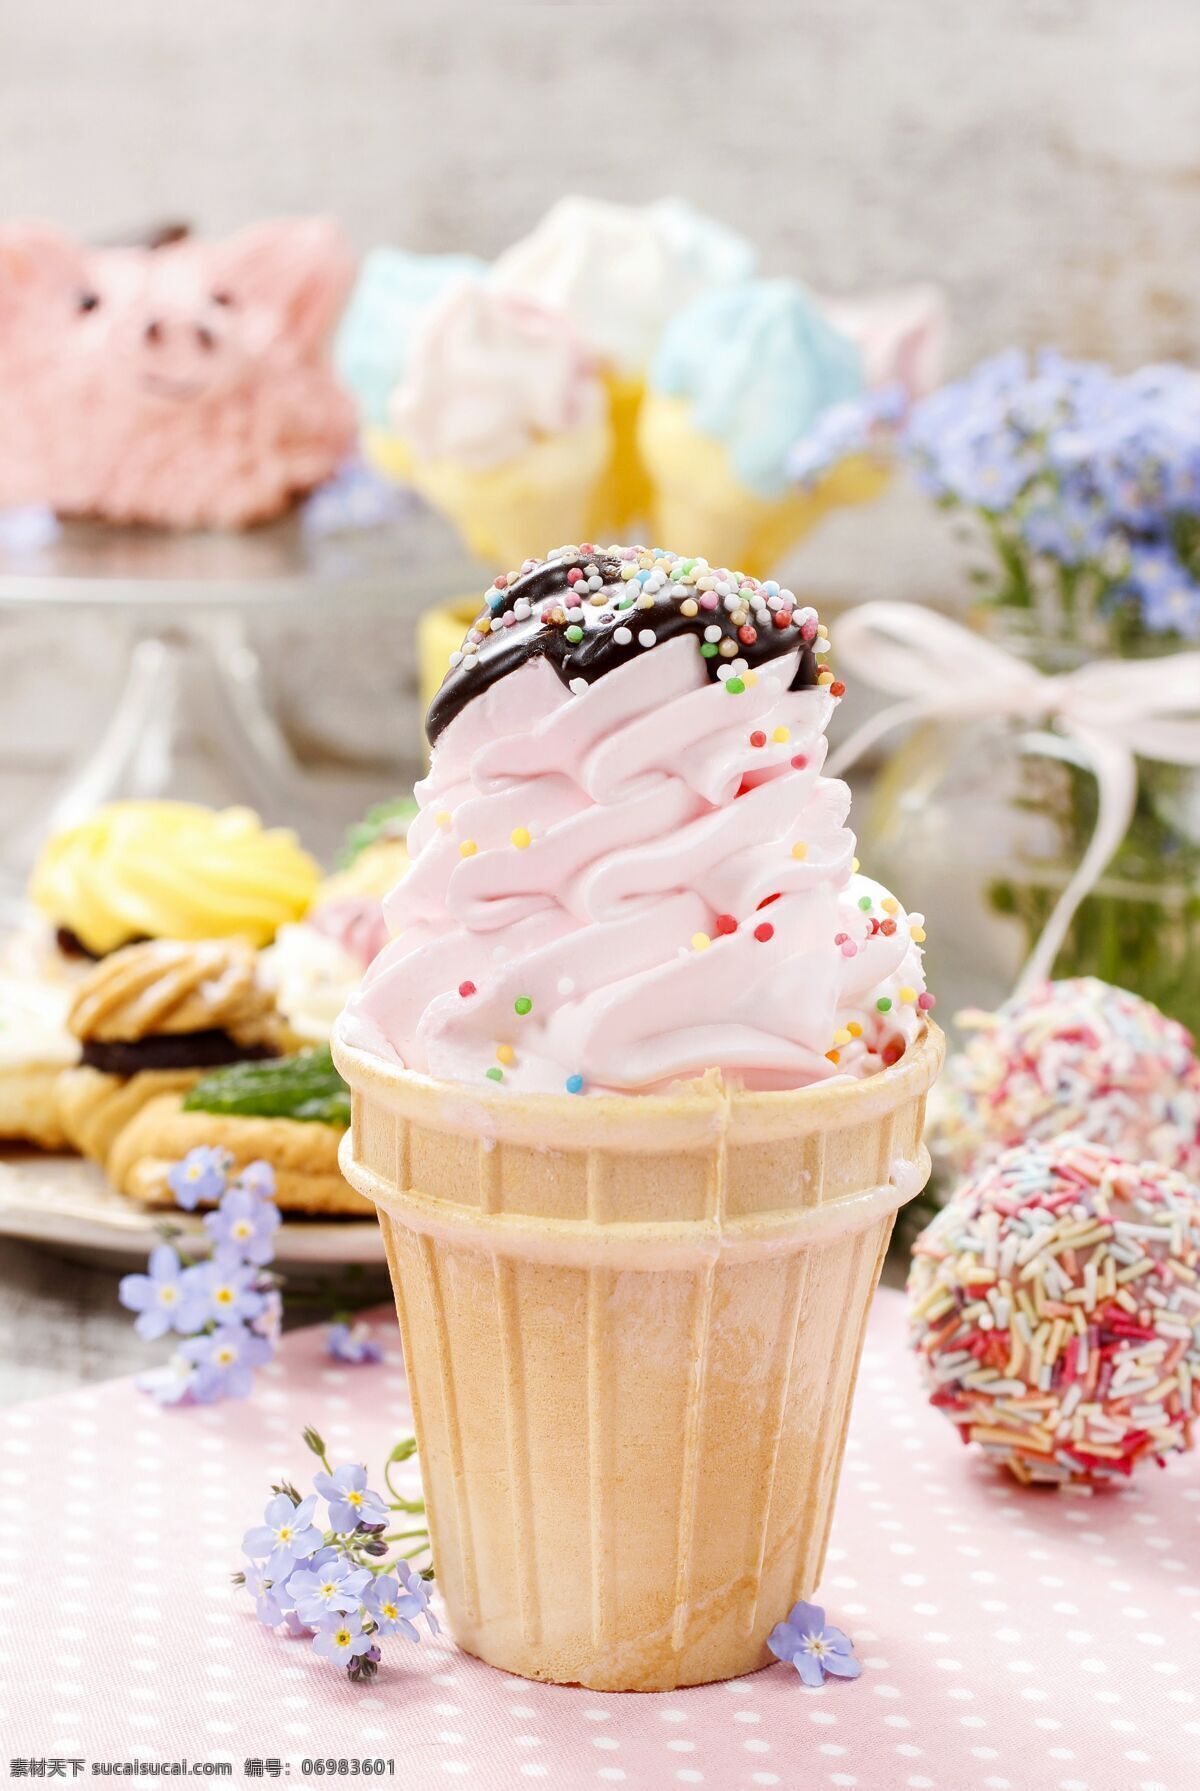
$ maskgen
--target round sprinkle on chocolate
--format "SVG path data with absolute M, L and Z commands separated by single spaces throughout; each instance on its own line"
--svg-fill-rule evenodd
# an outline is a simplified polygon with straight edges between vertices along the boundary
M 655 650 L 688 635 L 694 640 L 711 679 L 719 668 L 713 661 L 738 660 L 731 695 L 751 687 L 754 667 L 788 654 L 795 657 L 789 688 L 802 691 L 832 681 L 832 673 L 819 673 L 813 643 L 819 638 L 809 611 L 798 608 L 793 593 L 701 560 L 635 546 L 567 546 L 495 577 L 430 709 L 426 728 L 432 743 L 471 699 L 533 658 L 544 657 L 571 692 L 579 694 L 596 680 L 628 663 L 628 649 L 635 642 L 645 650 Z M 635 631 L 627 619 L 635 612 L 641 626 Z

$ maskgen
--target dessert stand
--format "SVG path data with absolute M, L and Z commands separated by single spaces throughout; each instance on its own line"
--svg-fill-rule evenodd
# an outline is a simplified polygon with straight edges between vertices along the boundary
M 430 604 L 478 584 L 480 575 L 448 527 L 416 500 L 403 493 L 339 493 L 336 485 L 317 493 L 298 512 L 271 525 L 235 534 L 181 534 L 56 521 L 48 512 L 0 512 L 0 616 L 40 617 L 55 635 L 91 622 L 125 642 L 124 685 L 98 738 L 80 741 L 75 762 L 30 824 L 6 831 L 0 858 L 6 906 L 11 911 L 41 837 L 90 813 L 97 804 L 120 797 L 193 796 L 213 803 L 248 802 L 269 822 L 292 824 L 319 855 L 333 850 L 353 806 L 336 784 L 302 769 L 264 693 L 262 632 L 299 624 L 328 634 L 331 647 L 340 627 L 369 619 L 410 641 L 416 616 Z

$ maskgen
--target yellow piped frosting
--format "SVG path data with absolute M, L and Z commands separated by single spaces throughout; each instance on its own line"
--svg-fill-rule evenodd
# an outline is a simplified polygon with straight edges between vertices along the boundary
M 70 929 L 88 950 L 101 955 L 140 937 L 191 940 L 241 936 L 260 946 L 268 944 L 282 924 L 300 919 L 309 908 L 319 880 L 319 867 L 287 829 L 265 829 L 252 810 L 238 807 L 217 811 L 198 805 L 166 801 L 124 801 L 103 806 L 84 822 L 53 836 L 42 850 L 31 879 L 30 899 L 56 926 Z

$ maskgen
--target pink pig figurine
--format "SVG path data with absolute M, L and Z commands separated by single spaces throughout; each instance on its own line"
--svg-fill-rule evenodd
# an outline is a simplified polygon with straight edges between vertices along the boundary
M 47 504 L 60 514 L 181 529 L 239 527 L 268 520 L 331 474 L 354 442 L 353 407 L 335 382 L 326 346 L 353 277 L 353 255 L 333 220 L 313 218 L 261 223 L 218 242 L 184 238 L 161 247 L 89 248 L 40 223 L 0 224 L 0 505 Z

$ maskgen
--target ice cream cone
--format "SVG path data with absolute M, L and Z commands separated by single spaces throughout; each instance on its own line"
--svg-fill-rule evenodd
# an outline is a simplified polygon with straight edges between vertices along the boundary
M 471 550 L 489 564 L 506 569 L 518 567 L 530 555 L 557 543 L 586 539 L 594 494 L 609 458 L 611 434 L 607 419 L 599 418 L 569 433 L 544 439 L 520 455 L 493 466 L 475 467 L 453 459 L 413 460 L 410 476 L 414 488 L 458 527 Z
M 352 1088 L 352 1127 L 341 1152 L 346 1179 L 377 1204 L 391 1268 L 412 1398 L 439 1585 L 459 1644 L 497 1667 L 529 1677 L 613 1690 L 665 1689 L 735 1676 L 767 1664 L 766 1634 L 820 1578 L 867 1311 L 898 1206 L 921 1188 L 929 1167 L 921 1136 L 925 1097 L 942 1061 L 942 1035 L 928 1025 L 895 1066 L 863 1080 L 771 1093 L 731 1092 L 715 1072 L 675 1094 L 626 1097 L 524 1096 L 432 1081 L 335 1037 L 335 1061 Z
M 687 400 L 651 392 L 643 402 L 639 426 L 639 451 L 655 490 L 653 513 L 655 541 L 667 546 L 685 540 L 714 565 L 735 567 L 755 577 L 767 576 L 787 553 L 825 514 L 841 505 L 872 500 L 886 485 L 887 473 L 864 456 L 844 462 L 809 490 L 789 490 L 777 498 L 764 498 L 744 486 L 733 469 L 727 449 L 719 440 L 694 428 Z

